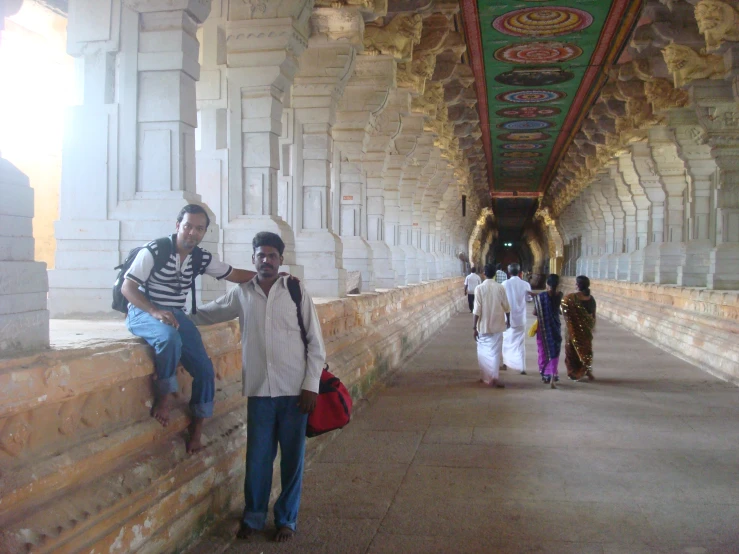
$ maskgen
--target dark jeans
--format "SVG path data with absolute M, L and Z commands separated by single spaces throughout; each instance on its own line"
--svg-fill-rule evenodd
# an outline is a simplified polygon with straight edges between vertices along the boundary
M 299 396 L 283 396 L 281 397 L 249 397 L 248 402 L 246 473 L 244 490 L 245 498 L 245 507 L 242 518 L 243 523 L 253 529 L 259 530 L 263 528 L 267 517 L 269 500 L 272 485 L 273 465 L 279 444 L 281 456 L 280 464 L 281 480 L 281 492 L 274 506 L 275 524 L 277 528 L 287 527 L 295 531 L 300 501 L 303 474 L 307 421 L 309 416 L 300 412 L 298 405 Z
M 192 393 L 190 404 L 194 417 L 199 418 L 212 417 L 215 382 L 215 376 L 212 363 L 204 347 L 200 333 L 195 325 L 182 310 L 158 306 L 160 309 L 172 311 L 179 324 L 179 330 L 158 320 L 146 312 L 131 305 L 126 320 L 127 327 L 131 333 L 146 340 L 148 344 L 154 348 L 156 373 L 155 389 L 158 396 L 179 391 L 176 372 L 179 361 L 193 378 Z
M 468 301 L 470 312 L 472 312 L 474 307 L 474 301 L 475 295 L 473 294 L 468 294 L 467 297 L 468 297 Z

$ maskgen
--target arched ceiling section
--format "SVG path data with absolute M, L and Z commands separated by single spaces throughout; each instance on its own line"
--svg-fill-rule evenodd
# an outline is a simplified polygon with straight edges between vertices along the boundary
M 491 172 L 490 188 L 492 197 L 503 198 L 513 196 L 538 198 L 546 191 L 563 157 L 607 78 L 608 71 L 619 55 L 635 26 L 642 7 L 643 0 L 461 0 L 471 63 L 475 76 L 484 147 Z

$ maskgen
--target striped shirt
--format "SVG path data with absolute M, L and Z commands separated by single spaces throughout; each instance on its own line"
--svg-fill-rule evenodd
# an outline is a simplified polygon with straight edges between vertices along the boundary
M 130 279 L 139 284 L 139 289 L 142 293 L 146 293 L 145 285 L 148 284 L 149 300 L 153 303 L 163 307 L 183 309 L 193 280 L 192 255 L 187 255 L 183 262 L 173 243 L 172 252 L 169 259 L 162 269 L 152 274 L 155 260 L 151 250 L 157 252 L 157 243 L 153 241 L 139 251 L 124 277 Z M 231 266 L 214 258 L 210 252 L 202 249 L 202 265 L 205 269 L 204 273 L 218 279 L 222 279 L 228 276 L 232 270 Z
M 297 318 L 297 310 L 287 287 L 287 277 L 281 277 L 275 282 L 267 297 L 255 279 L 233 288 L 224 296 L 199 308 L 196 315 L 190 315 L 191 320 L 198 325 L 207 325 L 239 318 L 242 335 L 242 379 L 244 395 L 262 397 L 297 396 L 303 390 L 318 392 L 321 373 L 325 360 L 325 349 L 320 324 L 313 301 L 301 284 L 302 296 L 301 308 L 308 341 L 308 354 L 307 361 Z

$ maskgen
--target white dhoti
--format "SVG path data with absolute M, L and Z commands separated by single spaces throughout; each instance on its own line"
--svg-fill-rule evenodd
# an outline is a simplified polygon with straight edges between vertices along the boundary
M 525 346 L 526 326 L 525 325 L 518 327 L 512 327 L 506 330 L 503 336 L 503 363 L 509 368 L 518 371 L 525 371 L 525 366 L 526 350 Z
M 482 373 L 482 379 L 484 383 L 490 385 L 495 380 L 499 380 L 499 370 L 502 359 L 502 355 L 503 333 L 497 333 L 495 334 L 479 334 L 477 344 L 477 353 L 479 366 Z

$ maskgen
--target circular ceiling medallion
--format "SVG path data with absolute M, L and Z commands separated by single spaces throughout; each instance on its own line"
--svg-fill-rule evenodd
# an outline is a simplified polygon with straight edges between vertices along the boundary
M 520 106 L 522 107 L 515 107 L 505 108 L 497 111 L 496 114 L 501 116 L 508 117 L 530 118 L 539 117 L 544 117 L 557 115 L 561 113 L 561 109 L 554 107 Z
M 559 42 L 530 42 L 532 43 L 514 44 L 508 45 L 499 49 L 494 53 L 494 57 L 499 61 L 518 64 L 542 64 L 567 62 L 580 56 L 583 52 L 581 48 L 574 44 Z
M 551 127 L 553 123 L 541 120 L 520 120 L 516 121 L 509 121 L 498 125 L 499 128 L 517 131 L 532 130 L 545 129 Z
M 514 10 L 496 18 L 492 23 L 493 28 L 504 34 L 517 37 L 554 37 L 580 31 L 590 26 L 593 22 L 593 16 L 585 11 L 574 8 L 558 6 L 550 7 L 536 7 Z
M 536 150 L 545 148 L 546 145 L 541 143 L 509 143 L 501 145 L 501 148 L 505 150 L 521 151 Z
M 565 92 L 531 89 L 533 90 L 520 90 L 497 94 L 496 99 L 498 100 L 513 103 L 539 103 L 558 100 L 566 96 Z
M 513 151 L 509 152 L 502 153 L 504 158 L 514 158 L 518 159 L 525 158 L 523 159 L 530 158 L 538 158 L 542 156 L 542 154 L 537 152 L 525 151 Z
M 495 81 L 504 84 L 512 86 L 539 87 L 550 85 L 554 85 L 566 82 L 574 78 L 574 73 L 562 70 L 556 67 L 551 67 L 547 68 L 531 68 L 517 69 L 499 74 L 495 77 Z
M 521 141 L 544 140 L 551 138 L 550 134 L 534 131 L 536 132 L 514 132 L 501 135 L 497 136 L 499 140 L 510 141 Z

